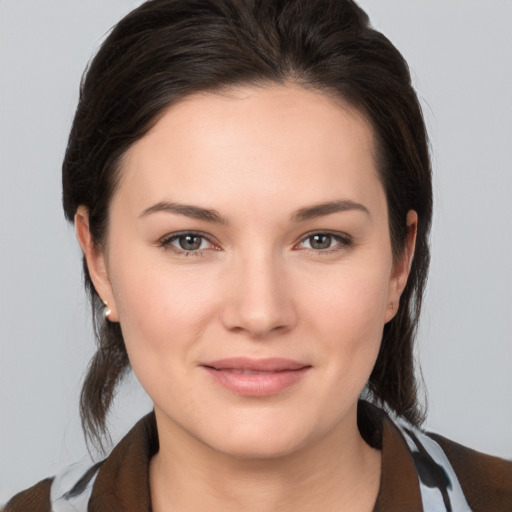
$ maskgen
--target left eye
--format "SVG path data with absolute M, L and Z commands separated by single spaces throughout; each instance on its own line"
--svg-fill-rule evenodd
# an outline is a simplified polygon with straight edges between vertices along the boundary
M 302 241 L 300 245 L 307 249 L 320 250 L 333 249 L 339 246 L 346 246 L 350 245 L 350 241 L 342 236 L 329 233 L 316 233 L 309 236 Z

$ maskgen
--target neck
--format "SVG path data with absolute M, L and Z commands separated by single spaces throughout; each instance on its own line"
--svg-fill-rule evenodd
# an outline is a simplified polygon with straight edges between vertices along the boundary
M 150 480 L 153 512 L 190 512 L 199 510 L 218 511 L 243 510 L 249 512 L 269 512 L 287 510 L 302 512 L 317 510 L 329 511 L 350 510 L 355 512 L 372 511 L 378 493 L 380 478 L 380 452 L 367 445 L 358 433 L 355 410 L 352 421 L 338 425 L 321 438 L 288 454 L 273 458 L 242 458 L 219 452 L 195 439 L 189 439 L 186 433 L 164 428 L 159 427 L 160 450 L 153 458 L 150 465 Z

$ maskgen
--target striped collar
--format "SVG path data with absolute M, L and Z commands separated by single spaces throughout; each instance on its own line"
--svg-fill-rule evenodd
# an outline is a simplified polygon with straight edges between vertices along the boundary
M 411 512 L 471 512 L 454 470 L 440 445 L 424 432 L 402 419 L 392 417 L 368 402 L 360 401 L 358 419 L 363 435 L 372 445 L 382 450 L 382 464 L 380 488 L 374 512 L 404 511 Z M 94 465 L 82 463 L 70 467 L 54 478 L 51 490 L 52 512 L 151 512 L 148 471 L 150 459 L 158 450 L 158 438 L 154 413 L 150 413 L 139 421 L 105 460 Z

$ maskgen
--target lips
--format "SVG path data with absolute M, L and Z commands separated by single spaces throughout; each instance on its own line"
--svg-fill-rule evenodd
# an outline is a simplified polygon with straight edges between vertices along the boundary
M 278 358 L 256 359 L 239 357 L 207 362 L 200 365 L 210 376 L 214 381 L 230 391 L 243 396 L 266 396 L 276 394 L 291 386 L 301 380 L 312 367 L 303 363 L 288 359 Z
M 203 366 L 208 366 L 218 370 L 234 370 L 258 372 L 268 372 L 291 371 L 299 369 L 309 365 L 291 360 L 279 358 L 255 359 L 244 357 L 224 359 L 207 363 L 203 363 Z

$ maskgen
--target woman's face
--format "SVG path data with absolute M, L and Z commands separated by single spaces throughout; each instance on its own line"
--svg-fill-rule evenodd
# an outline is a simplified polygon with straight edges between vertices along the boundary
M 105 252 L 85 251 L 96 289 L 112 310 L 110 320 L 120 322 L 133 371 L 153 401 L 160 430 L 224 453 L 245 457 L 274 456 L 295 451 L 332 434 L 356 435 L 355 405 L 376 361 L 384 324 L 393 316 L 410 267 L 407 257 L 394 263 L 390 242 L 386 198 L 376 168 L 371 128 L 360 115 L 319 94 L 296 87 L 235 88 L 228 94 L 197 94 L 171 107 L 148 134 L 129 150 L 122 164 L 120 183 L 111 203 L 108 237 Z M 86 225 L 86 213 L 78 211 L 77 224 Z

